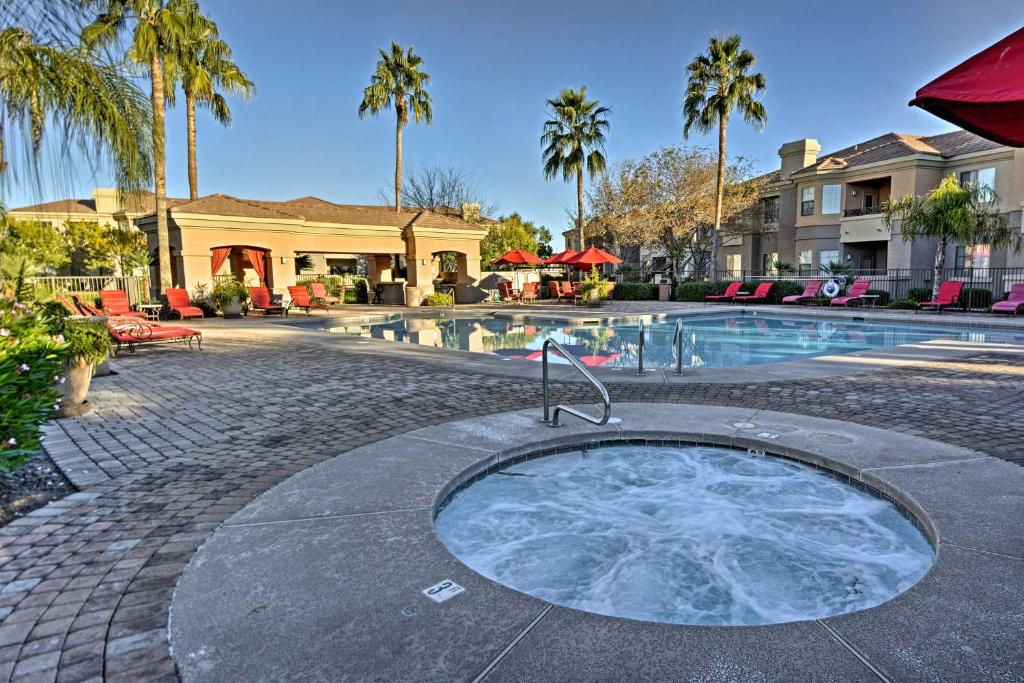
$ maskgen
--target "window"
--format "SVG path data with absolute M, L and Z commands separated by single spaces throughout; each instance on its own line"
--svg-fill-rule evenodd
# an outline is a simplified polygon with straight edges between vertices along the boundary
M 762 275 L 776 274 L 775 264 L 778 260 L 778 253 L 765 253 L 762 257 Z
M 815 191 L 814 187 L 804 187 L 801 192 L 801 216 L 810 216 L 814 214 L 814 199 Z
M 819 266 L 826 269 L 833 263 L 840 263 L 839 250 L 836 249 L 819 250 Z
M 960 172 L 959 178 L 961 186 L 965 186 L 969 184 L 975 184 L 984 189 L 988 190 L 990 194 L 988 200 L 992 199 L 991 194 L 994 193 L 995 183 L 995 167 L 984 168 L 965 171 Z
M 798 258 L 798 265 L 803 266 L 809 266 L 813 264 L 813 250 L 807 249 L 809 250 L 800 250 Z
M 827 184 L 822 186 L 822 197 L 821 214 L 840 214 L 841 194 L 842 186 L 839 184 Z
M 740 254 L 728 254 L 726 257 L 726 269 L 731 277 L 740 277 L 742 274 L 742 263 Z
M 763 200 L 763 220 L 765 224 L 777 224 L 779 221 L 779 197 L 770 197 Z
M 966 270 L 975 277 L 987 277 L 991 261 L 991 247 L 987 244 L 958 246 L 955 248 L 954 267 L 959 277 Z

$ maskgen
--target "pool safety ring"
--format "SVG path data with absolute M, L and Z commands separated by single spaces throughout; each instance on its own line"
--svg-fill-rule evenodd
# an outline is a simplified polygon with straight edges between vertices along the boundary
M 822 286 L 822 294 L 826 297 L 831 299 L 839 295 L 841 289 L 839 283 L 834 279 L 830 279 Z

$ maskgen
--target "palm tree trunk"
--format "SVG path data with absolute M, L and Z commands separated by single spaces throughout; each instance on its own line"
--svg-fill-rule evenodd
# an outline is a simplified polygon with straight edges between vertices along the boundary
M 160 291 L 172 287 L 172 276 L 169 246 L 169 236 L 166 205 L 165 151 L 165 137 L 164 86 L 162 68 L 159 56 L 154 52 L 150 59 L 151 75 L 151 91 L 153 115 L 153 127 L 152 134 L 154 159 L 155 205 L 157 228 L 159 274 Z
M 186 106 L 187 132 L 187 159 L 190 199 L 194 200 L 198 198 L 198 187 L 196 130 L 195 105 L 195 95 L 189 92 L 185 92 Z
M 932 301 L 937 300 L 939 291 L 942 281 L 942 275 L 949 238 L 948 234 L 943 233 L 939 238 L 934 261 L 933 278 Z
M 710 266 L 712 273 L 712 279 L 715 283 L 719 280 L 718 269 L 718 255 L 720 243 L 720 231 L 722 216 L 726 159 L 726 130 L 729 118 L 722 116 L 719 123 L 719 152 L 716 185 L 716 203 L 714 224 L 711 237 L 710 260 Z
M 577 224 L 579 239 L 579 250 L 581 253 L 584 249 L 584 231 L 583 208 L 583 173 L 581 170 L 577 175 L 577 201 L 578 205 Z
M 402 165 L 402 130 L 403 128 L 400 111 L 397 115 L 396 128 L 396 149 L 395 172 L 395 207 L 397 213 L 401 210 L 401 187 Z

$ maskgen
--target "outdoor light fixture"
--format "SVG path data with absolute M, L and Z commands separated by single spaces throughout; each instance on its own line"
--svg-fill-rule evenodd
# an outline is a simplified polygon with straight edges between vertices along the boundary
M 283 264 L 287 264 L 288 259 L 286 258 L 288 257 L 281 257 L 280 259 L 280 263 Z

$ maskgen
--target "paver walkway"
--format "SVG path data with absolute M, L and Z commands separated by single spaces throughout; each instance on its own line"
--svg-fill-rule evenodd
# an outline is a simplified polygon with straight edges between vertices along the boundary
M 170 680 L 176 677 L 167 639 L 167 622 L 173 587 L 194 552 L 221 522 L 263 491 L 308 466 L 367 443 L 411 429 L 475 415 L 539 405 L 540 387 L 536 381 L 450 371 L 422 360 L 372 353 L 352 354 L 301 341 L 279 342 L 225 329 L 212 334 L 201 353 L 156 348 L 117 360 L 117 375 L 96 379 L 91 395 L 95 411 L 75 420 L 62 421 L 48 441 L 53 456 L 82 490 L 0 529 L 0 680 Z M 665 401 L 747 406 L 857 421 L 917 434 L 1023 463 L 1024 424 L 1004 418 L 1024 410 L 1024 356 L 987 354 L 971 360 L 871 373 L 853 378 L 744 385 L 612 385 L 612 401 Z M 556 389 L 555 400 L 579 402 L 590 396 L 584 385 L 566 384 Z

